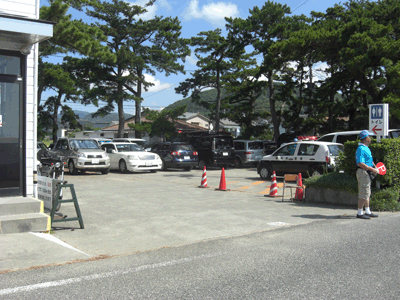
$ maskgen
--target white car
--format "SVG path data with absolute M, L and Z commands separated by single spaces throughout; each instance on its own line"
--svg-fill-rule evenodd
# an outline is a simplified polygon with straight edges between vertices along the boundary
M 122 143 L 113 142 L 109 143 L 101 144 L 101 148 L 104 149 L 110 158 L 110 169 L 120 170 L 120 172 L 125 173 L 129 171 L 146 171 L 155 172 L 162 169 L 162 161 L 159 155 L 151 152 L 147 152 L 140 146 L 134 143 Z
M 287 145 L 282 146 L 270 155 L 264 156 L 257 166 L 257 171 L 262 179 L 269 179 L 271 176 L 273 171 L 275 171 L 277 175 L 294 174 L 300 173 L 304 176 L 313 176 L 322 174 L 326 171 L 330 171 L 334 169 L 335 165 L 335 159 L 344 148 L 342 144 L 329 142 L 309 141 L 301 141 L 285 144 Z

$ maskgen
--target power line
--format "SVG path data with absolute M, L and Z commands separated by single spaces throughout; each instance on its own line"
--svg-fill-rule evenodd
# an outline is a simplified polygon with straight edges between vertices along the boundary
M 146 98 L 150 97 L 163 91 L 168 89 L 177 84 L 178 83 L 175 83 L 171 85 L 166 88 L 163 89 L 159 91 L 145 97 L 143 97 L 143 99 Z
M 305 4 L 310 0 L 307 0 L 301 4 L 292 11 L 292 13 Z

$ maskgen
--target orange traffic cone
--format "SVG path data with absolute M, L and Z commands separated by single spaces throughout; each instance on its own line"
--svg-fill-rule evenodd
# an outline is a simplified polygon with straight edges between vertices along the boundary
M 198 187 L 202 188 L 208 188 L 207 181 L 206 166 L 204 166 L 203 171 L 201 182 L 201 186 Z
M 302 181 L 302 176 L 300 172 L 297 177 L 297 185 L 294 199 L 292 200 L 296 200 L 299 201 L 303 200 L 303 195 L 304 191 Z
M 216 190 L 225 191 L 229 191 L 226 188 L 225 172 L 225 170 L 226 169 L 222 168 L 221 178 L 220 180 L 220 184 L 218 189 L 214 189 Z
M 269 195 L 263 195 L 266 197 L 283 197 L 280 195 L 278 195 L 278 188 L 276 178 L 276 174 L 274 170 L 273 173 L 271 180 L 270 192 Z

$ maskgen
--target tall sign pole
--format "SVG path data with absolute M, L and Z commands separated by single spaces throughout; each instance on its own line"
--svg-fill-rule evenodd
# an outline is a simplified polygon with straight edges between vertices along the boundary
M 376 134 L 378 142 L 382 139 L 380 138 L 388 135 L 389 123 L 389 104 L 370 104 L 369 107 L 369 131 L 371 131 L 375 134 Z

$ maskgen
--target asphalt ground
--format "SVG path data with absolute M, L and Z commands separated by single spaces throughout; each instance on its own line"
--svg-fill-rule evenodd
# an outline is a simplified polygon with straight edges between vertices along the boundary
M 110 172 L 107 176 L 96 172 L 73 176 L 67 174 L 65 179 L 74 185 L 85 228 L 81 230 L 78 221 L 54 223 L 52 233 L 28 233 L 0 235 L 0 273 L 32 268 L 106 258 L 186 245 L 204 241 L 243 236 L 254 233 L 267 231 L 282 227 L 289 227 L 326 219 L 355 218 L 356 208 L 349 207 L 321 205 L 290 201 L 290 189 L 285 190 L 286 199 L 265 197 L 269 192 L 271 182 L 261 180 L 255 168 L 225 169 L 225 179 L 227 191 L 218 190 L 222 175 L 221 169 L 207 169 L 207 180 L 208 188 L 199 188 L 204 170 L 195 169 L 189 172 L 181 170 L 171 170 L 154 173 L 145 172 L 122 174 L 118 172 Z M 70 217 L 77 216 L 73 203 L 63 203 L 59 212 Z M 278 178 L 278 194 L 282 195 L 282 178 Z M 64 199 L 72 198 L 67 189 L 64 189 Z

